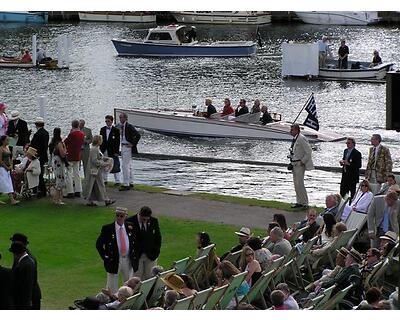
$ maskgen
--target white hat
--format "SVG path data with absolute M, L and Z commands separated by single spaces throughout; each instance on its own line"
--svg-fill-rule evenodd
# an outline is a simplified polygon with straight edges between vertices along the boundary
M 15 110 L 16 111 L 12 111 L 11 114 L 11 115 L 9 119 L 10 120 L 16 120 L 20 118 L 20 116 L 19 112 Z
M 242 227 L 239 232 L 236 232 L 234 233 L 240 236 L 250 237 L 251 236 L 251 232 L 249 228 L 245 227 Z
M 398 237 L 396 233 L 392 231 L 387 231 L 385 234 L 385 235 L 378 237 L 381 239 L 389 240 L 390 241 L 394 243 L 396 243 L 398 239 Z
M 40 123 L 44 124 L 44 119 L 42 117 L 38 117 L 36 118 L 34 123 L 37 124 L 35 123 Z

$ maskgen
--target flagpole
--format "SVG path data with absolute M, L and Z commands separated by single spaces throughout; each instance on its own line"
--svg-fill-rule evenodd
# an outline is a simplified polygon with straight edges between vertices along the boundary
M 302 112 L 307 105 L 309 101 L 313 95 L 313 93 L 311 93 L 305 103 L 295 119 L 292 123 L 292 124 L 296 123 L 296 121 L 299 117 Z

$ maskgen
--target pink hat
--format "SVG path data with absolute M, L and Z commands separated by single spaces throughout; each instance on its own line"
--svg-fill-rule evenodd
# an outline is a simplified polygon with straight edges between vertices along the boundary
M 2 111 L 6 109 L 7 108 L 6 104 L 0 102 L 0 110 L 2 110 Z

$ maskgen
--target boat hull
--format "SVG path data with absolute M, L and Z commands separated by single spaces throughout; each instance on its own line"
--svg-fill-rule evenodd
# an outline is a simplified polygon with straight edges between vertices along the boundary
M 48 21 L 48 14 L 45 12 L 40 13 L 18 12 L 0 12 L 0 21 L 1 23 L 5 22 L 18 23 L 47 23 Z
M 245 25 L 256 25 L 267 24 L 271 23 L 271 13 L 252 13 L 240 12 L 236 13 L 230 12 L 211 12 L 207 13 L 193 12 L 172 12 L 173 16 L 179 23 L 202 24 L 222 24 Z
M 183 45 L 146 43 L 137 41 L 130 42 L 125 40 L 119 40 L 113 39 L 112 41 L 116 50 L 120 56 L 142 56 L 165 57 L 244 57 L 251 56 L 257 53 L 257 44 L 252 42 L 221 41 L 210 44 L 192 44 L 188 45 L 182 44 Z
M 234 121 L 205 119 L 207 118 L 193 116 L 191 112 L 155 112 L 132 110 L 114 109 L 116 119 L 122 111 L 127 113 L 129 118 L 129 122 L 136 127 L 150 131 L 168 135 L 192 137 L 221 138 L 247 139 L 276 140 L 286 140 L 290 141 L 294 138 L 290 134 L 290 127 L 291 123 L 283 122 L 277 122 L 265 125 L 240 123 Z M 302 128 L 302 133 L 311 141 L 337 141 L 345 139 L 338 135 L 327 135 L 313 130 L 306 127 Z
M 386 73 L 392 69 L 394 63 L 387 63 L 379 65 L 373 68 L 367 68 L 369 63 L 365 62 L 361 62 L 361 66 L 365 66 L 365 69 L 347 69 L 327 68 L 323 68 L 319 69 L 319 78 L 323 78 L 344 79 L 349 80 L 353 79 L 358 80 L 382 80 L 386 78 Z M 348 64 L 350 66 L 356 62 L 353 61 L 349 61 Z
M 305 23 L 309 24 L 326 25 L 369 25 L 378 23 L 379 19 L 376 12 L 357 12 L 345 11 L 341 12 L 329 11 L 324 12 L 316 11 L 311 11 L 303 12 L 295 11 L 296 15 Z
M 125 14 L 109 14 L 105 12 L 103 13 L 78 12 L 80 21 L 106 22 L 116 22 L 139 23 L 156 23 L 156 15 L 143 15 L 137 14 L 139 15 Z

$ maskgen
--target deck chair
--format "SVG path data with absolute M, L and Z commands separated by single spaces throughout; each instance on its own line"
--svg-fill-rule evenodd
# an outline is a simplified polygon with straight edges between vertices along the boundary
M 282 255 L 281 257 L 273 261 L 272 262 L 269 266 L 267 266 L 263 272 L 264 273 L 268 273 L 270 271 L 275 271 L 281 266 L 285 259 L 284 255 L 283 257 Z
M 377 183 L 370 183 L 370 189 L 374 196 L 376 195 L 381 188 L 381 184 Z
M 199 250 L 199 253 L 198 253 L 196 258 L 203 256 L 209 256 L 209 255 L 211 251 L 215 246 L 215 244 L 210 244 L 210 245 L 206 247 Z
M 258 113 L 250 114 L 249 119 L 249 121 L 247 122 L 252 123 L 259 123 L 260 121 L 261 116 L 261 112 L 256 112 Z
M 190 309 L 197 310 L 201 310 L 205 304 L 210 295 L 213 290 L 213 288 L 211 287 L 204 290 L 197 292 L 192 301 L 192 304 Z
M 370 288 L 373 287 L 380 287 L 382 286 L 384 282 L 385 274 L 389 265 L 389 259 L 385 258 L 386 259 L 378 263 L 367 277 L 364 283 L 366 287 Z
M 348 195 L 344 195 L 346 196 L 342 198 L 338 206 L 338 211 L 335 216 L 336 221 L 340 221 L 345 207 L 348 202 L 349 202 L 350 198 L 349 199 Z
M 157 277 L 153 277 L 143 281 L 140 287 L 140 290 L 141 296 L 137 298 L 135 302 L 132 306 L 132 309 L 136 310 L 140 310 L 146 303 L 147 296 L 148 296 L 150 291 L 153 287 L 157 280 Z
M 188 265 L 192 260 L 192 259 L 190 256 L 185 258 L 174 262 L 172 266 L 173 269 L 175 269 L 176 274 L 183 274 L 185 271 Z
M 293 284 L 293 282 L 289 281 L 291 283 L 288 283 L 291 274 L 293 276 L 295 273 L 295 262 L 294 258 L 291 258 L 291 259 L 283 264 L 275 273 L 273 278 L 271 282 L 274 288 L 278 283 L 282 282 L 286 282 L 289 285 L 296 288 L 296 290 L 299 286 L 298 282 L 296 277 L 293 277 L 297 280 L 293 281 L 297 283 Z
M 269 284 L 272 279 L 274 272 L 274 270 L 272 270 L 267 273 L 264 273 L 250 289 L 246 296 L 244 296 L 242 300 L 239 302 L 246 302 L 250 304 L 255 300 L 258 298 L 260 298 L 262 304 L 265 310 L 268 307 L 264 298 L 264 293 L 268 287 Z
M 313 245 L 315 245 L 318 240 L 318 236 L 316 236 L 311 239 L 304 245 L 302 254 L 298 255 L 295 259 L 295 265 L 297 273 L 301 286 L 302 290 L 305 287 L 304 282 L 305 279 L 303 278 L 301 269 L 306 268 L 309 277 L 308 282 L 309 283 L 314 281 L 314 279 L 308 256 L 309 255 Z
M 194 297 L 193 295 L 188 297 L 176 301 L 172 307 L 171 310 L 189 310 L 192 301 Z
M 143 293 L 139 292 L 128 298 L 115 309 L 120 310 L 128 310 L 133 309 L 133 307 L 138 299 L 142 294 Z
M 297 241 L 301 235 L 309 228 L 309 226 L 305 226 L 307 227 L 304 227 L 300 229 L 296 229 L 291 236 L 290 239 L 291 244 L 295 244 L 296 243 L 296 239 Z
M 342 302 L 344 298 L 351 289 L 353 288 L 354 284 L 350 284 L 349 286 L 338 292 L 326 302 L 322 309 L 325 310 L 333 310 L 339 307 L 337 306 Z
M 262 241 L 262 247 L 267 248 L 271 242 L 270 236 L 265 237 Z
M 238 274 L 234 276 L 231 282 L 222 297 L 219 303 L 219 307 L 221 310 L 225 310 L 228 306 L 231 300 L 236 296 L 236 292 L 239 287 L 244 280 L 247 274 L 247 270 L 243 272 Z
M 352 244 L 355 240 L 355 239 L 367 221 L 367 214 L 351 211 L 348 217 L 345 222 L 347 228 L 348 229 L 346 230 L 357 229 L 356 233 L 353 236 L 349 241 L 348 245 Z
M 217 309 L 217 306 L 219 302 L 224 294 L 226 290 L 229 286 L 229 284 L 226 284 L 226 285 L 216 288 L 213 289 L 208 298 L 202 309 L 203 310 L 213 310 Z
M 235 265 L 237 268 L 239 264 L 239 260 L 242 253 L 242 250 L 232 253 L 230 253 L 226 256 L 224 260 L 229 261 L 234 265 Z
M 324 297 L 325 296 L 321 294 L 319 295 L 318 295 L 312 299 L 308 300 L 304 303 L 304 309 L 310 310 L 310 308 L 315 309 L 315 307 Z
M 322 310 L 327 302 L 330 298 L 336 286 L 336 284 L 335 284 L 330 287 L 323 290 L 322 295 L 321 293 L 322 298 L 321 300 L 317 302 L 314 306 L 314 309 L 318 310 Z
M 206 264 L 208 260 L 208 256 L 205 255 L 195 259 L 189 264 L 184 272 L 185 274 L 189 275 L 193 278 L 197 291 L 199 288 L 198 282 L 197 278 L 200 273 L 201 275 L 201 271 L 203 271 L 203 276 L 207 274 L 206 265 Z M 209 287 L 208 279 L 206 279 L 207 284 Z
M 150 297 L 147 298 L 146 303 L 148 307 L 152 307 L 159 306 L 160 301 L 163 296 L 165 289 L 165 285 L 161 278 L 162 277 L 167 274 L 171 272 L 175 271 L 175 269 L 170 269 L 159 274 L 155 283 L 152 291 Z

